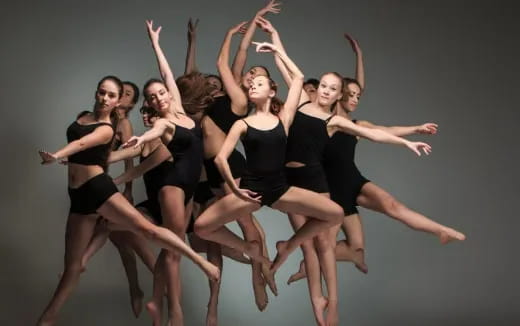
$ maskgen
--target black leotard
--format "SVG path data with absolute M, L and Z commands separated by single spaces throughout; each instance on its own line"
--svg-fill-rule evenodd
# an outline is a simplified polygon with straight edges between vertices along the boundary
M 112 145 L 112 141 L 110 141 L 105 144 L 101 144 L 81 151 L 68 157 L 68 162 L 83 165 L 98 165 L 106 169 L 108 156 Z M 112 126 L 110 123 L 102 122 L 84 125 L 74 121 L 68 128 L 66 133 L 68 142 L 71 142 L 81 138 L 88 134 L 92 133 L 97 128 L 104 125 Z
M 287 146 L 286 162 L 298 162 L 306 165 L 299 167 L 286 167 L 285 171 L 289 185 L 299 187 L 320 193 L 325 193 L 329 192 L 325 173 L 322 166 L 322 161 L 326 144 L 329 140 L 327 129 L 327 124 L 330 117 L 325 120 L 302 113 L 298 109 L 311 102 L 305 102 L 299 106 L 289 131 Z
M 247 126 L 246 132 L 242 139 L 247 159 L 247 165 L 246 170 L 240 181 L 240 187 L 254 191 L 262 196 L 261 201 L 262 205 L 271 205 L 279 199 L 289 188 L 284 175 L 284 167 L 287 138 L 284 128 L 280 120 L 274 128 L 267 130 L 261 130 L 248 125 L 246 121 L 242 120 Z
M 165 181 L 164 185 L 176 186 L 182 189 L 185 194 L 185 205 L 192 198 L 199 180 L 201 172 L 203 157 L 202 135 L 200 127 L 196 125 L 194 128 L 190 129 L 177 125 L 173 136 L 167 147 L 174 159 L 173 166 Z
M 356 200 L 360 193 L 362 186 L 370 180 L 362 176 L 354 162 L 355 150 L 358 141 L 357 137 L 341 132 L 336 132 L 331 138 L 325 149 L 324 167 L 327 177 L 331 199 L 340 205 L 344 210 L 345 216 L 357 213 L 357 204 Z M 356 119 L 352 121 L 356 124 Z

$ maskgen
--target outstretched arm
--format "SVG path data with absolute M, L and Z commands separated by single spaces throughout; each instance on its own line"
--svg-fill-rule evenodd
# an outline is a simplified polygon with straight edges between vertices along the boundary
M 107 162 L 110 164 L 123 160 L 130 159 L 128 158 L 133 158 L 141 154 L 143 146 L 142 144 L 141 146 L 135 147 L 129 147 L 114 151 L 112 151 L 109 155 Z
M 352 37 L 348 33 L 344 33 L 344 37 L 347 39 L 356 55 L 356 80 L 359 82 L 362 92 L 365 88 L 365 77 L 362 51 L 357 40 Z
M 42 160 L 41 164 L 50 164 L 55 162 L 63 158 L 65 158 L 77 153 L 85 150 L 89 148 L 103 144 L 107 144 L 111 141 L 114 132 L 111 126 L 104 125 L 96 128 L 93 132 L 88 134 L 81 138 L 76 140 L 69 143 L 64 147 L 57 151 L 53 153 L 40 150 L 39 153 Z
M 154 123 L 153 127 L 140 136 L 132 136 L 126 143 L 122 145 L 123 148 L 132 147 L 136 148 L 140 146 L 144 143 L 151 141 L 157 138 L 161 137 L 168 128 L 175 128 L 174 125 L 169 122 L 166 119 L 162 118 L 161 119 L 157 119 Z
M 196 64 L 196 30 L 199 20 L 200 19 L 196 19 L 194 23 L 190 17 L 188 24 L 188 31 L 187 35 L 188 41 L 188 46 L 186 59 L 185 70 L 184 74 L 187 74 L 198 71 Z
M 432 123 L 425 123 L 421 125 L 413 126 L 386 126 L 376 125 L 368 121 L 363 121 L 359 120 L 357 124 L 367 128 L 383 130 L 393 135 L 398 136 L 406 136 L 416 134 L 430 134 L 432 135 L 437 133 L 438 124 Z
M 276 14 L 280 12 L 280 8 L 277 8 L 281 5 L 274 0 L 270 0 L 268 4 L 257 12 L 251 21 L 243 37 L 234 59 L 232 66 L 232 70 L 234 78 L 236 83 L 240 84 L 241 78 L 243 74 L 243 70 L 247 59 L 247 53 L 248 49 L 251 44 L 252 39 L 256 29 L 256 19 L 265 15 L 270 12 Z
M 399 145 L 405 146 L 416 153 L 419 157 L 421 154 L 421 150 L 428 155 L 431 151 L 431 146 L 425 143 L 419 142 L 412 142 L 400 137 L 391 134 L 383 130 L 367 128 L 359 125 L 346 118 L 335 115 L 328 123 L 328 128 L 337 128 L 342 132 L 368 139 L 375 142 Z
M 162 163 L 162 162 L 171 158 L 171 154 L 164 145 L 160 144 L 147 159 L 138 165 L 132 168 L 127 170 L 122 174 L 114 179 L 114 183 L 117 185 L 130 181 L 139 177 L 150 170 Z
M 232 109 L 235 113 L 243 115 L 247 110 L 247 98 L 237 82 L 235 80 L 229 66 L 229 54 L 231 39 L 234 34 L 240 31 L 240 30 L 247 22 L 243 22 L 231 28 L 227 33 L 225 37 L 217 60 L 217 67 L 225 88 L 232 102 Z
M 159 41 L 159 35 L 162 28 L 160 25 L 155 31 L 153 28 L 153 20 L 147 20 L 146 22 L 148 34 L 151 41 L 158 64 L 161 76 L 168 90 L 171 94 L 173 98 L 174 111 L 184 113 L 180 94 L 178 88 L 176 84 L 174 75 L 166 58 L 160 46 Z

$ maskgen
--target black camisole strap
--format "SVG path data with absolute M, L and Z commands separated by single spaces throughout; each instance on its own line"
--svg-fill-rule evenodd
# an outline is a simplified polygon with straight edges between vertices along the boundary
M 309 100 L 307 101 L 302 103 L 296 108 L 296 112 L 297 111 L 303 107 L 304 106 L 312 102 Z

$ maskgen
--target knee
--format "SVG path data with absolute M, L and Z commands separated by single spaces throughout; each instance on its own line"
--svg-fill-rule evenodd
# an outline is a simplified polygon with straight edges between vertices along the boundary
M 315 244 L 319 252 L 322 253 L 333 249 L 332 244 L 330 240 L 323 234 L 321 234 L 316 237 L 315 238 Z
M 177 252 L 168 250 L 165 255 L 165 261 L 167 264 L 178 263 L 180 260 L 180 254 Z
M 201 219 L 200 217 L 195 221 L 194 226 L 194 231 L 196 235 L 203 239 L 206 239 L 210 232 L 209 233 L 209 228 L 204 223 Z
M 342 207 L 335 203 L 331 206 L 329 215 L 331 218 L 331 222 L 333 225 L 340 224 L 342 221 L 344 217 L 344 212 Z

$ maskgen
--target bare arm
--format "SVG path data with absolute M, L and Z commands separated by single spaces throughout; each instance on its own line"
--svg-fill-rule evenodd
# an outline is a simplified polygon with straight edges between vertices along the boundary
M 128 182 L 139 177 L 150 170 L 162 163 L 162 162 L 171 158 L 171 155 L 167 148 L 163 145 L 161 143 L 146 160 L 138 165 L 127 170 L 121 175 L 114 179 L 114 183 L 117 185 Z
M 120 130 L 121 143 L 126 143 L 130 138 L 133 134 L 131 123 L 128 119 L 124 119 L 118 123 L 118 127 Z M 124 196 L 130 201 L 133 202 L 132 193 L 132 181 L 125 183 L 125 188 L 123 192 Z M 124 166 L 125 171 L 129 169 L 133 168 L 134 164 L 133 157 L 125 159 Z
M 141 154 L 143 146 L 142 144 L 141 146 L 135 147 L 129 147 L 111 152 L 109 155 L 108 159 L 108 163 L 111 164 L 122 160 L 126 160 L 126 159 L 135 157 Z
M 437 132 L 438 125 L 434 123 L 426 123 L 421 125 L 413 126 L 386 126 L 376 125 L 368 121 L 358 121 L 357 124 L 367 128 L 383 130 L 393 135 L 398 136 L 406 136 L 416 134 L 436 134 Z
M 340 131 L 356 136 L 365 138 L 375 142 L 405 146 L 420 156 L 421 154 L 420 150 L 422 149 L 425 154 L 429 154 L 431 152 L 431 148 L 428 144 L 420 142 L 412 142 L 379 129 L 373 129 L 360 126 L 348 119 L 335 115 L 328 123 L 328 128 L 336 128 Z
M 174 129 L 175 126 L 162 117 L 161 119 L 157 119 L 154 123 L 153 127 L 140 136 L 132 136 L 126 143 L 122 145 L 123 148 L 132 147 L 136 148 L 140 146 L 144 143 L 151 141 L 162 136 L 168 128 Z
M 160 46 L 159 41 L 159 35 L 162 28 L 160 25 L 156 30 L 153 30 L 153 21 L 147 20 L 146 22 L 148 34 L 150 38 L 158 64 L 161 76 L 168 90 L 171 94 L 173 98 L 173 102 L 175 111 L 178 112 L 184 113 L 180 94 L 178 88 L 176 84 L 174 75 L 168 62 Z
M 345 33 L 344 35 L 345 37 L 349 42 L 353 50 L 356 55 L 356 80 L 359 82 L 362 92 L 365 88 L 365 76 L 364 69 L 363 56 L 362 51 L 357 40 L 350 36 L 349 34 Z
M 243 22 L 238 25 L 231 28 L 227 33 L 224 39 L 217 61 L 217 67 L 225 88 L 231 99 L 233 111 L 238 114 L 244 114 L 247 110 L 247 97 L 235 80 L 229 66 L 229 53 L 231 38 L 236 33 L 247 23 Z
M 69 143 L 64 147 L 54 153 L 43 151 L 38 151 L 42 159 L 42 164 L 48 164 L 53 163 L 63 158 L 68 157 L 72 155 L 85 150 L 92 147 L 100 145 L 109 143 L 112 139 L 113 134 L 114 132 L 111 126 L 104 125 L 96 128 L 93 132 L 88 134 L 81 138 L 76 140 Z
M 196 29 L 199 21 L 197 18 L 194 23 L 190 17 L 188 24 L 188 36 L 187 34 L 188 42 L 188 47 L 186 59 L 185 70 L 184 74 L 187 74 L 198 71 L 196 64 Z
M 274 0 L 270 0 L 268 4 L 257 12 L 251 21 L 243 37 L 238 50 L 233 61 L 232 68 L 233 75 L 235 82 L 239 84 L 242 76 L 244 67 L 247 59 L 247 51 L 251 43 L 254 34 L 256 29 L 256 18 L 261 17 L 269 12 L 274 13 L 279 13 L 280 9 L 277 7 L 281 5 Z

